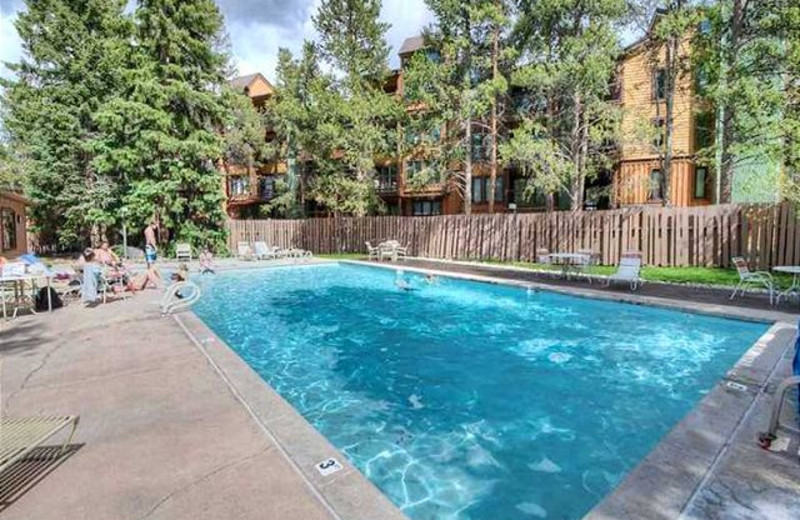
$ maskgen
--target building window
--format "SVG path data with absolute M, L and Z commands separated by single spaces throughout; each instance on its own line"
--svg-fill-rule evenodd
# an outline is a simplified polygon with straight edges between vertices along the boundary
M 650 173 L 649 182 L 650 180 L 650 192 L 649 199 L 652 201 L 659 201 L 663 199 L 662 186 L 662 174 L 660 169 L 652 169 Z
M 483 203 L 489 201 L 489 197 L 491 181 L 490 177 L 473 177 L 472 182 L 472 203 Z M 495 184 L 495 202 L 503 202 L 504 197 L 503 178 L 497 176 Z
M 0 251 L 8 251 L 17 249 L 17 231 L 16 227 L 17 219 L 14 210 L 10 208 L 0 208 L 0 237 L 2 237 L 2 241 L 0 244 Z
M 244 196 L 249 194 L 249 178 L 245 176 L 233 176 L 228 178 L 228 182 L 229 196 L 235 197 L 236 196 Z
M 391 191 L 397 189 L 397 170 L 396 165 L 390 164 L 388 165 L 382 165 L 377 167 L 377 187 L 379 191 Z
M 261 199 L 266 200 L 271 200 L 275 195 L 275 183 L 276 179 L 274 175 L 269 175 L 267 176 L 263 176 L 259 178 L 259 192 Z
M 412 205 L 412 216 L 430 216 L 441 215 L 441 200 L 423 200 L 419 201 L 414 201 Z
M 663 101 L 666 97 L 666 82 L 667 78 L 666 69 L 662 68 L 658 68 L 653 71 L 652 86 L 652 97 L 654 101 Z
M 657 117 L 653 119 L 654 134 L 652 143 L 655 148 L 660 150 L 663 147 L 665 139 L 665 119 L 662 117 Z
M 694 138 L 696 151 L 708 148 L 713 145 L 714 137 L 714 123 L 713 114 L 710 112 L 703 112 L 695 115 L 695 131 Z
M 694 191 L 694 198 L 699 199 L 707 199 L 708 175 L 708 168 L 699 166 L 695 168 Z
M 472 180 L 472 203 L 480 203 L 484 202 L 485 198 L 486 179 L 483 177 L 474 177 Z
M 473 133 L 471 137 L 472 141 L 471 146 L 471 156 L 473 161 L 478 162 L 488 159 L 490 154 L 490 140 L 488 135 L 481 133 Z
M 435 49 L 426 49 L 425 54 L 427 58 L 429 61 L 437 64 L 441 62 L 441 55 L 439 51 Z
M 502 177 L 496 177 L 495 182 L 495 202 L 503 202 L 504 198 L 504 186 Z

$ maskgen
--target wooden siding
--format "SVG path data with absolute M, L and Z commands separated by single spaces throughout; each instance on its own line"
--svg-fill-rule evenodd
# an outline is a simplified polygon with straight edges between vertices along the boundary
M 15 216 L 16 242 L 16 248 L 7 250 L 2 249 L 4 229 L 0 225 L 0 255 L 8 258 L 12 258 L 25 253 L 28 249 L 26 203 L 18 197 L 14 195 L 5 195 L 0 192 L 0 209 L 9 209 L 13 211 Z
M 572 252 L 587 248 L 598 254 L 602 264 L 617 264 L 624 251 L 641 251 L 645 264 L 660 266 L 730 266 L 730 257 L 741 255 L 748 259 L 752 267 L 764 269 L 777 265 L 800 265 L 800 217 L 792 205 L 777 205 L 729 205 L 683 208 L 641 207 L 607 211 L 542 213 L 538 214 L 456 215 L 433 217 L 379 217 L 290 220 L 232 220 L 227 223 L 229 247 L 233 250 L 238 241 L 263 241 L 278 247 L 301 247 L 317 253 L 365 253 L 365 242 L 395 239 L 409 245 L 412 255 L 432 258 L 519 261 L 534 261 L 538 248 L 545 248 L 552 252 Z
M 659 162 L 655 160 L 639 160 L 619 163 L 615 177 L 614 191 L 616 204 L 623 205 L 660 204 L 660 201 L 650 201 L 650 171 L 659 168 Z M 692 160 L 685 158 L 680 158 L 673 162 L 670 184 L 670 204 L 676 206 L 699 206 L 711 204 L 708 198 L 698 199 L 694 197 L 695 179 L 695 166 Z
M 653 63 L 651 51 L 641 48 L 622 59 L 620 66 L 622 92 L 620 102 L 623 110 L 622 121 L 622 136 L 621 157 L 622 161 L 657 157 L 658 153 L 652 142 L 653 119 L 666 114 L 665 102 L 653 100 L 653 81 L 655 70 L 658 66 Z M 694 91 L 691 73 L 685 73 L 678 76 L 675 95 L 674 114 L 673 154 L 677 156 L 694 154 L 694 126 L 693 103 Z M 682 52 L 688 53 L 689 43 L 687 38 L 682 47 Z M 658 56 L 658 62 L 663 64 L 664 54 L 663 49 Z

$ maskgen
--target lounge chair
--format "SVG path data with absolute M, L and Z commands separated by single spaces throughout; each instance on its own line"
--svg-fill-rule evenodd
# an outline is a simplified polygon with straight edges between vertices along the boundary
M 192 261 L 192 250 L 190 244 L 186 243 L 176 243 L 176 259 L 179 261 Z
M 49 416 L 18 418 L 12 418 L 3 416 L 0 420 L 0 435 L 2 439 L 0 443 L 0 473 L 1 473 L 41 445 L 51 437 L 68 426 L 72 426 L 69 435 L 63 444 L 59 456 L 64 453 L 72 438 L 79 422 L 79 416 Z
M 0 445 L 0 473 L 18 461 L 22 459 L 33 450 L 41 445 L 51 437 L 68 426 L 72 426 L 69 435 L 63 444 L 59 456 L 64 453 L 72 438 L 79 422 L 79 416 L 44 416 L 40 417 L 16 418 L 3 417 L 0 421 L 0 429 L 4 441 Z
M 278 251 L 274 248 L 268 247 L 265 242 L 254 242 L 254 253 L 256 258 L 262 260 L 273 259 L 279 257 Z
M 247 260 L 252 260 L 255 256 L 249 242 L 239 242 L 237 246 L 237 258 Z
M 609 276 L 606 281 L 606 285 L 617 282 L 629 283 L 632 291 L 636 290 L 642 285 L 643 281 L 640 275 L 642 261 L 640 256 L 635 256 L 631 255 L 621 257 L 617 272 Z
M 764 271 L 750 271 L 746 260 L 742 257 L 733 257 L 732 261 L 737 270 L 740 280 L 730 297 L 732 301 L 737 294 L 744 295 L 748 287 L 759 286 L 766 288 L 769 292 L 770 304 L 773 304 L 774 282 L 772 275 L 768 272 Z
M 538 248 L 536 251 L 536 263 L 548 265 L 552 263 L 549 250 L 546 248 Z

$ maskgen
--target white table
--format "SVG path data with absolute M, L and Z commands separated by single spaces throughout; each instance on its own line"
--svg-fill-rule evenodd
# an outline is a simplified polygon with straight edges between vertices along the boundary
M 788 288 L 777 295 L 776 300 L 776 306 L 782 297 L 788 297 L 791 293 L 800 294 L 800 266 L 773 266 L 773 271 L 789 274 L 793 276 L 792 284 Z
M 591 255 L 584 253 L 552 253 L 547 256 L 553 264 L 561 266 L 563 278 L 568 278 L 570 270 L 578 271 L 579 269 L 588 265 L 591 259 Z
M 24 292 L 24 286 L 26 282 L 30 283 L 35 296 L 36 281 L 41 278 L 46 278 L 48 301 L 48 312 L 52 312 L 51 281 L 54 275 L 48 271 L 43 273 L 31 273 L 20 275 L 10 275 L 0 276 L 0 286 L 9 283 L 14 283 L 16 295 L 16 305 L 19 306 L 19 300 L 20 294 Z M 4 320 L 8 318 L 6 300 L 4 296 L 2 299 L 2 311 Z

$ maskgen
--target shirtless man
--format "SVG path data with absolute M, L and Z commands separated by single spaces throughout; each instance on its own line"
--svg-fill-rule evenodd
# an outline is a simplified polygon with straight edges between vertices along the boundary
M 142 287 L 146 286 L 147 280 L 152 281 L 155 286 L 158 287 L 161 280 L 161 274 L 155 266 L 155 262 L 157 258 L 156 235 L 157 224 L 152 220 L 144 230 L 145 246 L 145 259 L 148 267 L 147 272 L 147 277 Z

